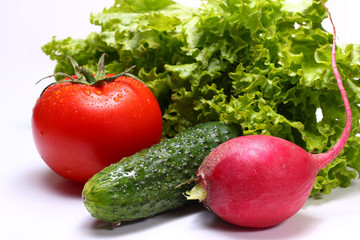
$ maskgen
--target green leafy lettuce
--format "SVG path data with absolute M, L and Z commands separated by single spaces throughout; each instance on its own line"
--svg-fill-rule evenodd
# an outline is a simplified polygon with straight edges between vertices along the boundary
M 331 54 L 332 34 L 325 31 L 321 24 L 327 16 L 320 0 L 304 1 L 299 5 L 291 5 L 281 0 L 209 0 L 199 8 L 186 7 L 170 0 L 116 0 L 113 6 L 90 16 L 91 23 L 101 27 L 100 32 L 91 32 L 86 39 L 53 39 L 43 47 L 43 51 L 53 60 L 57 60 L 56 71 L 72 73 L 71 64 L 62 55 L 70 55 L 89 70 L 95 71 L 97 62 L 102 53 L 107 52 L 106 72 L 119 73 L 136 64 L 133 74 L 139 77 L 151 88 L 158 100 L 163 113 L 164 129 L 164 137 L 169 137 L 197 123 L 215 120 L 242 125 L 244 135 L 255 134 L 264 134 L 278 136 L 289 140 L 309 151 L 315 153 L 324 152 L 333 146 L 342 133 L 346 120 L 343 104 L 331 69 Z M 360 170 L 359 146 L 360 92 L 360 45 L 349 44 L 337 48 L 337 62 L 352 108 L 354 119 L 351 136 L 343 152 L 329 165 L 319 173 L 311 195 L 330 193 L 332 188 L 349 186 Z M 317 119 L 316 113 L 320 111 L 323 119 Z

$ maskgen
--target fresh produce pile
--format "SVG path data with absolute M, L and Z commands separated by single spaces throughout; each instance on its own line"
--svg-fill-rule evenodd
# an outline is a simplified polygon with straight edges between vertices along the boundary
M 162 142 L 127 157 L 95 174 L 85 185 L 83 195 L 84 204 L 93 216 L 105 221 L 115 223 L 151 216 L 157 213 L 183 205 L 186 201 L 183 194 L 194 186 L 188 198 L 198 199 L 227 221 L 243 226 L 264 227 L 279 223 L 297 212 L 309 195 L 329 194 L 333 188 L 349 186 L 353 180 L 359 177 L 360 167 L 359 151 L 360 45 L 337 46 L 333 41 L 335 36 L 324 29 L 321 24 L 329 15 L 321 0 L 306 0 L 296 6 L 280 0 L 225 0 L 209 0 L 198 8 L 186 7 L 170 0 L 116 0 L 113 6 L 91 16 L 91 23 L 101 26 L 101 31 L 90 33 L 86 39 L 55 39 L 43 46 L 44 52 L 57 62 L 55 72 L 74 73 L 79 78 L 89 73 L 101 69 L 100 86 L 118 84 L 118 79 L 102 80 L 106 73 L 127 73 L 131 69 L 131 82 L 141 79 L 154 94 L 162 114 Z M 75 79 L 51 86 L 51 91 L 70 85 L 77 84 Z M 42 130 L 35 130 L 39 139 L 44 139 Z M 111 120 L 117 124 L 116 113 L 111 112 Z M 277 210 L 280 202 L 284 203 L 283 212 Z M 103 60 L 104 52 L 108 56 L 104 62 L 98 62 L 99 58 Z M 139 106 L 137 115 L 145 115 Z M 65 59 L 64 55 L 70 56 L 77 61 Z M 95 82 L 94 92 L 100 90 Z M 97 116 L 106 116 L 98 111 Z M 103 128 L 110 133 L 112 128 Z M 109 92 L 110 99 L 115 92 Z

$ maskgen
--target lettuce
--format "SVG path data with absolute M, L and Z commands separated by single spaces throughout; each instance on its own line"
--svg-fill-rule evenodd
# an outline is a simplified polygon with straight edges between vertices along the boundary
M 325 152 L 335 143 L 341 134 L 346 121 L 345 113 L 340 95 L 331 69 L 331 54 L 332 34 L 325 31 L 321 24 L 327 16 L 320 0 L 311 1 L 307 0 L 298 5 L 292 5 L 280 0 L 209 0 L 198 8 L 190 8 L 169 0 L 116 0 L 113 6 L 91 16 L 90 20 L 92 24 L 101 26 L 101 31 L 90 33 L 86 39 L 53 39 L 42 48 L 44 52 L 58 62 L 55 71 L 72 73 L 71 64 L 62 55 L 70 55 L 89 70 L 96 70 L 97 60 L 104 51 L 110 56 L 106 59 L 106 72 L 119 73 L 135 64 L 134 74 L 138 76 L 151 88 L 158 100 L 163 113 L 164 129 L 164 137 L 171 137 L 183 130 L 198 123 L 215 120 L 241 125 L 244 134 L 266 134 L 285 138 L 313 153 Z M 343 152 L 329 165 L 319 172 L 311 196 L 330 193 L 333 188 L 349 186 L 353 180 L 359 177 L 360 165 L 359 151 L 360 115 L 360 45 L 349 44 L 337 47 L 337 62 L 352 108 L 354 120 L 351 136 Z M 317 112 L 321 112 L 322 120 L 317 119 Z

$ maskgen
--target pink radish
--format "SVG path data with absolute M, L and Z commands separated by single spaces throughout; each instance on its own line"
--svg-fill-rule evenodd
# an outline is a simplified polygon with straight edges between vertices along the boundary
M 240 226 L 259 228 L 276 225 L 292 216 L 301 208 L 308 198 L 314 184 L 315 178 L 320 170 L 332 161 L 340 152 L 346 143 L 350 133 L 352 122 L 352 115 L 349 102 L 339 73 L 336 64 L 335 52 L 336 46 L 336 34 L 334 25 L 328 9 L 324 6 L 329 15 L 334 33 L 332 52 L 332 67 L 342 98 L 346 111 L 347 120 L 344 131 L 340 139 L 328 152 L 319 154 L 311 154 L 298 146 L 286 140 L 272 136 L 256 135 L 239 137 L 228 141 L 219 146 L 206 157 L 197 172 L 197 184 L 189 193 L 188 199 L 199 199 L 207 207 L 224 220 Z

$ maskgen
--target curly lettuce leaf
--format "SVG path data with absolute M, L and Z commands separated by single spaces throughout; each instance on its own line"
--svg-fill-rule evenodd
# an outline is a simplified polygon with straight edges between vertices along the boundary
M 321 25 L 327 14 L 319 0 L 306 0 L 297 5 L 289 4 L 282 0 L 209 0 L 198 8 L 189 8 L 169 0 L 116 0 L 112 7 L 91 15 L 91 23 L 101 26 L 101 31 L 90 33 L 86 39 L 53 39 L 43 47 L 43 51 L 52 59 L 57 61 L 56 71 L 71 73 L 71 64 L 60 56 L 65 54 L 73 56 L 79 63 L 91 70 L 95 70 L 97 60 L 104 51 L 110 56 L 106 59 L 106 72 L 118 73 L 136 64 L 133 74 L 140 77 L 151 88 L 158 100 L 163 113 L 164 129 L 164 137 L 171 137 L 183 130 L 198 123 L 214 120 L 238 124 L 242 127 L 244 134 L 264 134 L 278 136 L 289 140 L 311 152 L 317 153 L 324 152 L 331 148 L 340 136 L 346 121 L 345 113 L 340 95 L 331 69 L 331 54 L 332 34 L 325 31 Z M 359 177 L 360 167 L 359 147 L 360 139 L 360 104 L 360 45 L 349 45 L 337 47 L 337 63 L 351 104 L 354 122 L 350 138 L 341 154 L 318 174 L 311 196 L 330 193 L 333 188 L 349 186 L 353 180 Z M 317 112 L 322 112 L 322 120 L 317 119 Z

